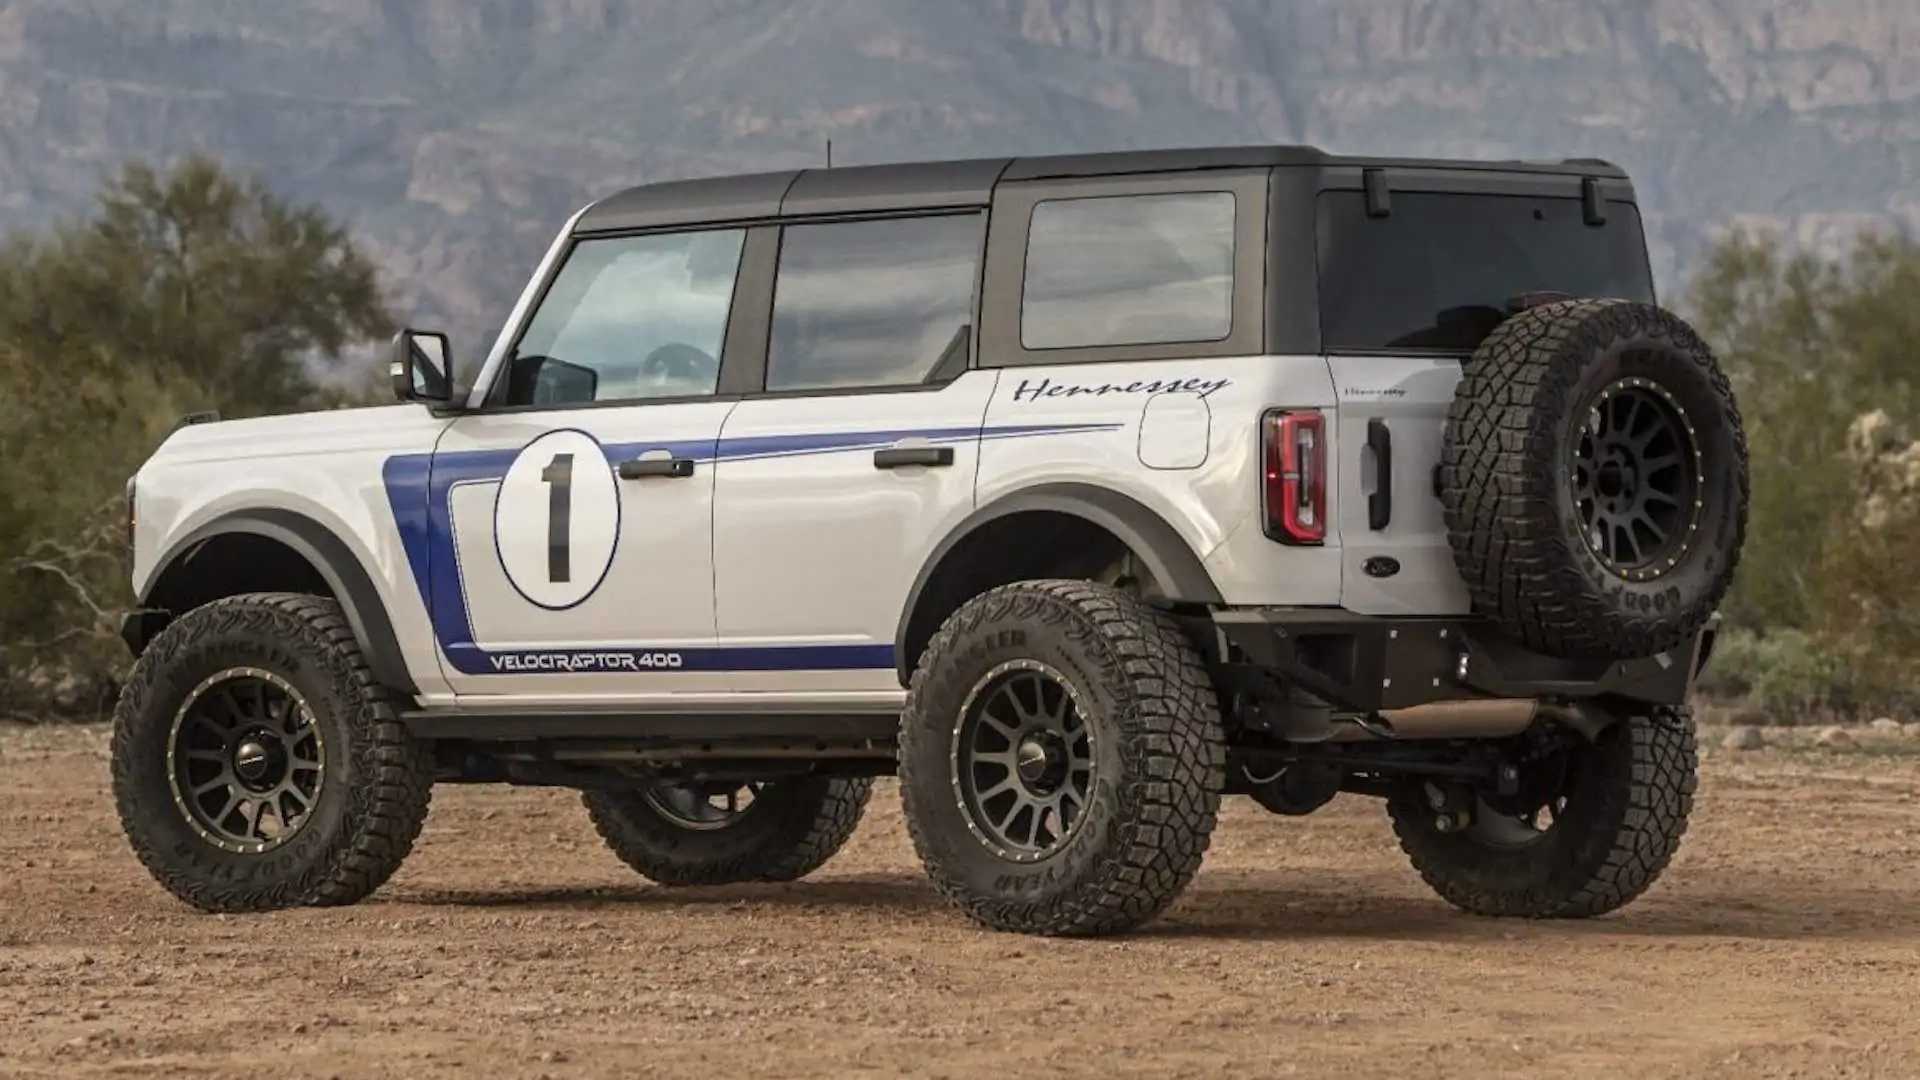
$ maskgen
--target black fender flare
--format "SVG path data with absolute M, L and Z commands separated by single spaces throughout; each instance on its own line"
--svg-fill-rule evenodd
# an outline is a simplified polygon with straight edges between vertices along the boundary
M 143 595 L 139 597 L 140 607 L 152 611 L 150 604 L 159 586 L 173 570 L 195 557 L 211 539 L 231 535 L 250 535 L 276 541 L 304 558 L 319 574 L 340 606 L 375 678 L 390 689 L 412 695 L 418 690 L 406 666 L 392 623 L 376 585 L 359 558 L 330 528 L 300 513 L 279 509 L 253 509 L 230 512 L 205 523 L 172 545 L 158 561 Z M 144 622 L 138 640 L 130 635 L 129 644 L 140 650 L 158 628 Z
M 1081 518 L 1115 535 L 1146 567 L 1169 600 L 1219 606 L 1225 603 L 1209 573 L 1183 537 L 1157 512 L 1125 493 L 1082 483 L 1048 483 L 1013 492 L 976 509 L 944 538 L 923 564 L 908 595 L 898 623 L 894 645 L 896 669 L 903 686 L 912 674 L 906 669 L 908 632 L 928 582 L 955 547 L 984 525 L 1014 514 L 1037 511 L 1055 512 Z

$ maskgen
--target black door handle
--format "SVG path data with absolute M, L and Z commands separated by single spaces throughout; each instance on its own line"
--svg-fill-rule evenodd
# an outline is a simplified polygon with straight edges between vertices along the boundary
M 1376 486 L 1368 501 L 1368 523 L 1371 530 L 1382 531 L 1390 524 L 1392 508 L 1392 455 L 1390 431 L 1383 420 L 1376 418 L 1368 421 L 1367 446 L 1372 449 L 1376 464 Z
M 911 466 L 945 467 L 954 464 L 954 452 L 951 446 L 915 446 L 911 447 L 899 447 L 877 450 L 874 455 L 875 468 L 888 469 Z
M 693 476 L 695 463 L 692 459 L 680 458 L 630 459 L 619 464 L 618 473 L 622 479 L 636 479 L 652 477 L 675 478 L 685 478 Z

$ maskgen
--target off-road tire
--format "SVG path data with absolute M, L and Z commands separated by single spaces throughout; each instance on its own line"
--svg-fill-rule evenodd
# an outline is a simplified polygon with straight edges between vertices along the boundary
M 1618 300 L 1574 300 L 1547 304 L 1517 314 L 1497 327 L 1467 363 L 1445 426 L 1440 482 L 1450 546 L 1477 610 L 1495 620 L 1506 633 L 1538 651 L 1565 657 L 1633 658 L 1654 655 L 1690 640 L 1714 613 L 1731 582 L 1744 537 L 1749 493 L 1746 440 L 1731 388 L 1709 349 L 1684 321 L 1655 306 Z M 1672 526 L 1686 541 L 1670 563 L 1662 556 L 1635 570 L 1611 563 L 1595 551 L 1579 518 L 1570 456 L 1597 399 L 1624 385 L 1668 403 L 1697 449 L 1698 480 L 1686 479 L 1700 503 L 1691 522 Z
M 796 880 L 819 868 L 841 849 L 855 831 L 870 796 L 871 780 L 864 778 L 807 777 L 769 781 L 738 819 L 714 829 L 692 829 L 667 818 L 639 791 L 591 790 L 582 795 L 594 828 L 617 857 L 646 878 L 665 886 L 715 885 L 749 881 L 780 882 Z
M 1172 903 L 1196 873 L 1212 834 L 1225 781 L 1225 745 L 1215 692 L 1191 642 L 1171 617 L 1114 588 L 1082 581 L 1025 581 L 991 590 L 965 603 L 934 635 L 914 672 L 902 721 L 899 780 L 911 840 L 938 891 L 979 923 L 995 929 L 1049 935 L 1091 935 L 1124 931 L 1155 917 Z M 976 833 L 956 793 L 955 746 L 967 701 L 983 680 L 1006 663 L 1040 661 L 1062 674 L 1086 707 L 1084 721 L 1093 732 L 1094 781 L 1085 820 L 1061 839 L 1059 849 L 1028 863 L 1008 858 Z
M 1420 783 L 1409 784 L 1388 799 L 1388 810 L 1401 846 L 1425 882 L 1448 903 L 1478 915 L 1543 918 L 1575 918 L 1601 915 L 1624 906 L 1649 888 L 1669 864 L 1686 830 L 1698 779 L 1694 721 L 1686 708 L 1663 708 L 1621 719 L 1604 729 L 1578 760 L 1584 762 L 1565 816 L 1535 842 L 1517 849 L 1488 847 L 1471 830 L 1442 833 Z
M 376 682 L 339 605 L 331 599 L 292 593 L 258 593 L 217 600 L 180 616 L 157 635 L 135 664 L 115 708 L 110 767 L 118 815 L 135 855 L 159 883 L 189 905 L 210 912 L 260 911 L 305 904 L 352 904 L 384 884 L 408 854 L 427 814 L 432 778 L 431 754 L 404 731 L 388 691 Z M 299 689 L 327 743 L 325 775 L 309 818 L 279 846 L 255 855 L 222 849 L 197 832 L 174 798 L 169 778 L 168 745 L 176 711 L 202 679 L 239 665 L 266 670 Z

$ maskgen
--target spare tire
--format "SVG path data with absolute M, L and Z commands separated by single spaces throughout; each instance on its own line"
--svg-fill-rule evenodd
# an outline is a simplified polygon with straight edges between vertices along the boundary
M 1745 435 L 1729 383 L 1706 345 L 1682 319 L 1656 306 L 1619 300 L 1567 300 L 1528 309 L 1499 324 L 1467 363 L 1446 423 L 1440 481 L 1450 546 L 1477 610 L 1534 650 L 1571 659 L 1648 657 L 1689 640 L 1714 613 L 1731 582 L 1745 532 L 1749 492 Z

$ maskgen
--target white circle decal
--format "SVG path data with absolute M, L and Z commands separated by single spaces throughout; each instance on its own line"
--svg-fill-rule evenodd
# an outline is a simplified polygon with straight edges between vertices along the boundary
M 528 602 L 549 609 L 569 608 L 583 601 L 598 587 L 613 559 L 620 525 L 619 489 L 611 467 L 598 442 L 582 431 L 560 429 L 537 438 L 522 450 L 501 482 L 496 502 L 494 528 L 498 555 L 509 581 Z

